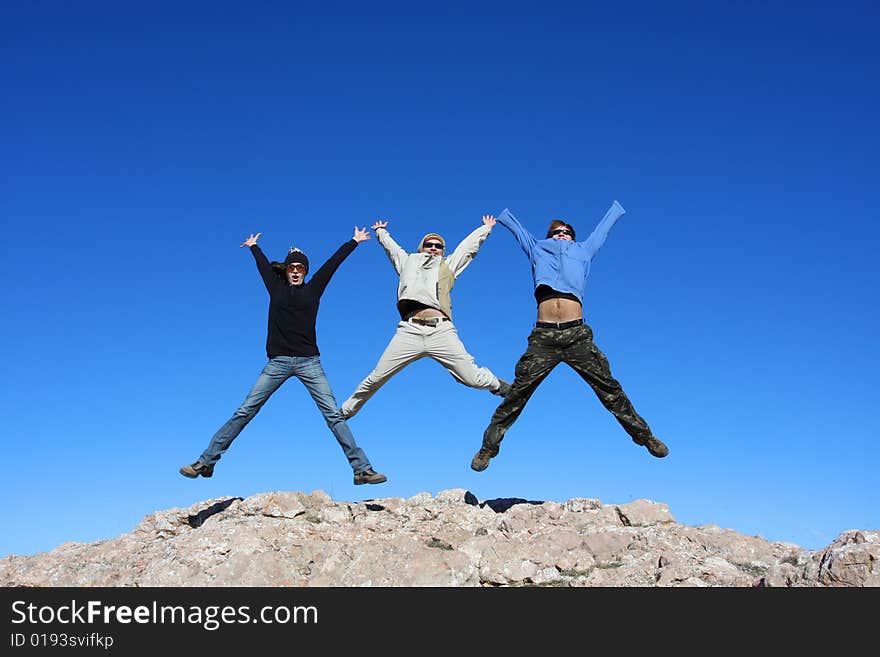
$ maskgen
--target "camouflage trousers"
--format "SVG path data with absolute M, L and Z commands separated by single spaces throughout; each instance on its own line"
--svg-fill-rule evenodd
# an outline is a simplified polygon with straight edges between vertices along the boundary
M 515 379 L 508 394 L 494 412 L 489 425 L 484 432 L 483 447 L 495 455 L 506 432 L 519 416 L 538 386 L 559 363 L 565 363 L 575 370 L 591 387 L 601 402 L 612 414 L 637 444 L 644 444 L 652 435 L 651 429 L 642 417 L 637 413 L 617 380 L 612 376 L 607 358 L 594 344 L 592 330 L 586 323 L 565 329 L 534 327 L 528 338 L 528 347 L 515 366 Z

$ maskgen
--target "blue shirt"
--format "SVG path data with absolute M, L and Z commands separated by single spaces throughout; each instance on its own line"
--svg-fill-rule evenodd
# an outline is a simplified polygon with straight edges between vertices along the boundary
M 530 261 L 535 289 L 540 285 L 546 285 L 559 292 L 574 294 L 583 305 L 584 290 L 592 261 L 604 243 L 612 227 L 625 212 L 621 205 L 615 200 L 603 218 L 585 241 L 558 240 L 553 238 L 537 239 L 505 208 L 497 218 L 497 222 L 511 231 Z

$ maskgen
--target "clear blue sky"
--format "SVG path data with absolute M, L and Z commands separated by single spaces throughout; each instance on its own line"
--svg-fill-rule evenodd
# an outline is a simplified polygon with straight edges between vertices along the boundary
M 321 5 L 289 2 L 5 3 L 0 16 L 2 194 L 2 435 L 0 554 L 34 554 L 70 541 L 109 539 L 134 528 L 147 513 L 220 497 L 323 489 L 335 499 L 353 501 L 462 487 L 483 499 L 510 497 L 557 501 L 586 496 L 610 504 L 645 498 L 668 504 L 678 522 L 714 525 L 818 550 L 846 529 L 878 529 L 878 273 L 878 11 L 868 3 L 624 3 L 470 3 Z M 392 379 L 350 423 L 357 440 L 388 483 L 354 487 L 350 469 L 316 407 L 296 379 L 283 386 L 233 444 L 209 481 L 179 476 L 241 402 L 265 363 L 266 293 L 242 240 L 254 231 L 271 259 L 296 244 L 318 265 L 359 227 L 387 218 L 393 236 L 411 251 L 425 232 L 438 231 L 454 244 L 480 224 L 481 215 L 509 208 L 536 235 L 561 216 L 586 237 L 615 198 L 627 209 L 592 266 L 584 312 L 625 391 L 672 453 L 661 461 L 634 444 L 576 374 L 562 365 L 541 386 L 483 474 L 468 467 L 499 398 L 458 384 L 436 361 L 421 360 Z M 340 404 L 373 366 L 394 332 L 397 277 L 375 238 L 344 262 L 324 295 L 317 325 L 322 360 Z M 498 225 L 453 290 L 456 325 L 477 363 L 510 380 L 535 316 L 528 262 L 508 231 Z

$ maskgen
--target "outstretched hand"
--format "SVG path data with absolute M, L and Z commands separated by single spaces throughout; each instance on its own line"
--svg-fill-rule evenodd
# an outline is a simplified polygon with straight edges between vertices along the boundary
M 496 222 L 496 218 L 492 215 L 483 215 L 482 220 L 483 224 L 490 227 L 494 226 Z
M 368 231 L 366 227 L 359 229 L 356 225 L 354 228 L 354 234 L 352 239 L 359 243 L 371 239 L 371 236 Z
M 249 237 L 240 245 L 240 248 L 245 246 L 250 247 L 256 245 L 258 240 L 261 235 L 261 233 L 254 234 L 252 232 Z
M 374 231 L 378 229 L 379 228 L 386 228 L 388 224 L 388 220 L 384 221 L 378 220 L 378 221 L 374 223 L 371 227 Z

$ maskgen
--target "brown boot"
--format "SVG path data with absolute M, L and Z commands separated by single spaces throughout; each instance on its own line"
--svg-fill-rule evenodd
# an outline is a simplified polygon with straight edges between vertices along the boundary
M 184 466 L 179 469 L 179 472 L 184 476 L 190 478 L 196 478 L 200 475 L 205 478 L 209 478 L 213 475 L 214 467 L 213 465 L 209 466 L 204 465 L 197 461 L 189 465 Z
M 661 441 L 653 436 L 644 443 L 644 445 L 648 450 L 651 455 L 658 458 L 662 458 L 668 455 L 669 451 L 668 447 Z
M 384 475 L 376 472 L 371 468 L 368 469 L 359 473 L 355 473 L 354 478 L 354 485 L 371 484 L 378 484 L 387 481 L 387 477 Z
M 497 450 L 490 450 L 484 447 L 483 446 L 473 458 L 471 464 L 471 468 L 476 471 L 483 471 L 488 467 L 490 459 L 497 455 Z

